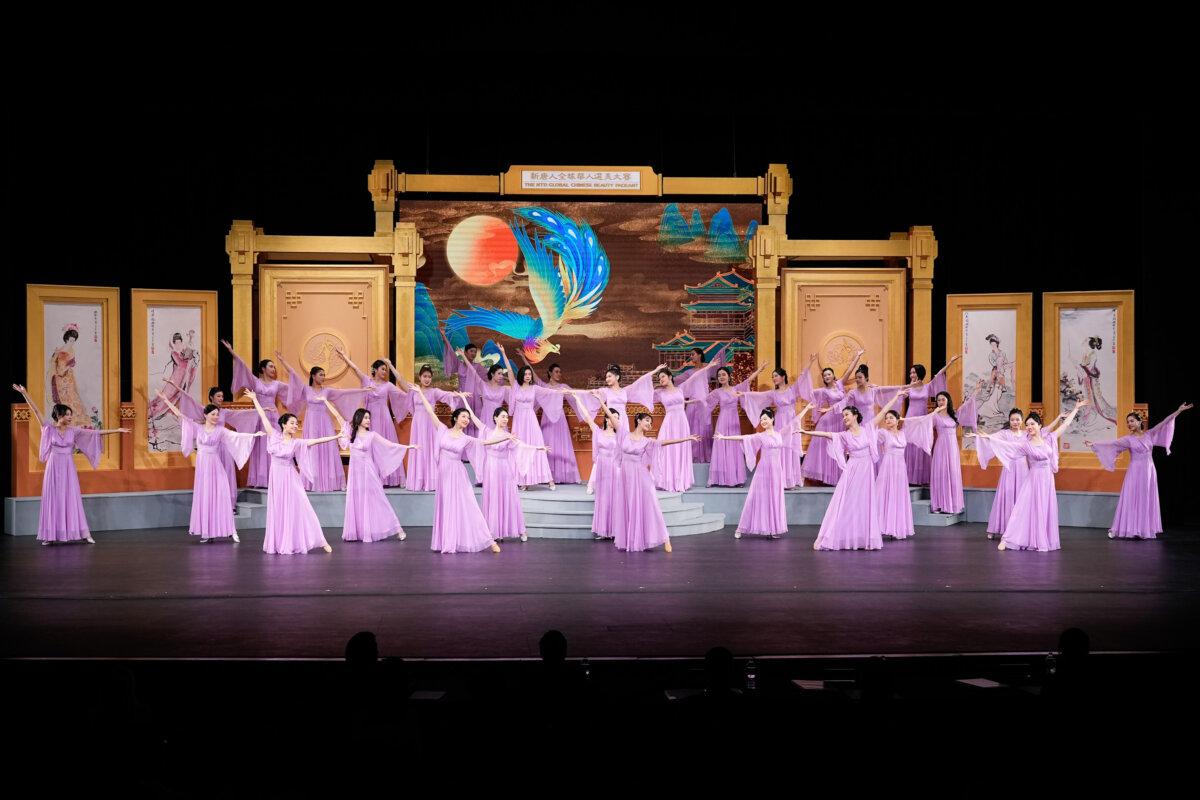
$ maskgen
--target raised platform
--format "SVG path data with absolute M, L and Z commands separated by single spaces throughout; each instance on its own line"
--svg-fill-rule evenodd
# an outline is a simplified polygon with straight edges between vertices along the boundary
M 192 493 L 188 490 L 83 495 L 90 528 L 94 531 L 153 529 L 188 526 Z M 659 501 L 672 537 L 715 532 L 737 523 L 743 508 L 749 482 L 743 488 L 707 487 L 708 464 L 697 464 L 694 487 L 683 493 L 659 492 Z M 593 500 L 580 485 L 561 485 L 553 493 L 546 487 L 534 487 L 521 495 L 531 538 L 589 539 Z M 1118 496 L 1114 493 L 1058 491 L 1060 526 L 1068 527 L 1107 528 L 1113 517 Z M 965 512 L 953 515 L 931 513 L 927 488 L 912 487 L 914 523 L 917 527 L 946 527 L 965 522 L 987 522 L 994 496 L 993 489 L 965 488 Z M 786 491 L 785 500 L 789 523 L 797 525 L 819 525 L 832 495 L 833 487 L 811 486 Z M 426 526 L 433 524 L 434 493 L 391 489 L 386 492 L 403 525 Z M 4 534 L 36 535 L 40 504 L 40 497 L 5 498 Z M 242 489 L 239 493 L 238 529 L 251 530 L 265 527 L 265 489 Z M 345 493 L 310 493 L 309 497 L 323 526 L 339 529 L 343 523 Z

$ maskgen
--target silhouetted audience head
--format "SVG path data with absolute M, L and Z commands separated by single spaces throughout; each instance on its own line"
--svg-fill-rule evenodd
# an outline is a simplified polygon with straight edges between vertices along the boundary
M 354 665 L 370 664 L 376 662 L 379 656 L 378 645 L 375 635 L 368 631 L 361 631 L 352 636 L 347 643 L 345 649 L 345 659 L 347 663 Z
M 563 633 L 557 630 L 548 630 L 541 638 L 539 642 L 539 652 L 544 664 L 561 664 L 565 662 L 567 650 L 567 640 Z
M 1061 633 L 1059 640 L 1059 651 L 1064 658 L 1075 659 L 1082 659 L 1090 653 L 1090 641 L 1088 635 L 1081 629 L 1073 627 L 1065 630 Z
M 710 691 L 728 691 L 734 687 L 735 669 L 733 654 L 728 648 L 717 646 L 707 651 L 704 662 L 706 689 Z

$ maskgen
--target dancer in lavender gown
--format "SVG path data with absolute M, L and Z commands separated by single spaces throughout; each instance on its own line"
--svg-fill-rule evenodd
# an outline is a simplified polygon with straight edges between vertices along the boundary
M 698 347 L 692 349 L 689 364 L 674 375 L 674 383 L 683 393 L 687 400 L 706 401 L 710 391 L 709 383 L 713 369 L 720 369 L 726 365 L 726 348 L 722 347 L 708 364 L 704 365 L 704 351 Z M 692 447 L 692 463 L 710 463 L 713 441 L 712 409 L 706 403 L 698 402 L 686 405 L 686 413 L 690 432 L 702 437 Z M 697 376 L 703 376 L 696 380 L 691 379 Z
M 312 447 L 308 455 L 312 462 L 312 476 L 305 476 L 304 486 L 307 491 L 324 492 L 345 491 L 346 475 L 337 441 L 339 432 L 335 430 L 324 402 L 327 398 L 340 407 L 342 416 L 349 416 L 363 398 L 359 397 L 370 392 L 368 388 L 344 389 L 325 387 L 326 373 L 322 366 L 310 367 L 307 384 L 303 383 L 298 372 L 277 354 L 281 362 L 289 372 L 289 407 L 293 413 L 301 415 L 304 433 L 309 440 L 321 438 L 323 443 Z
M 1003 535 L 1020 489 L 1028 474 L 1028 462 L 1020 458 L 1003 465 L 990 511 L 986 530 L 988 540 Z M 1023 412 L 1019 409 L 1014 408 L 1009 411 L 1007 428 L 992 434 L 993 438 L 1015 443 L 1026 439 L 1026 431 Z
M 876 497 L 876 515 L 881 536 L 899 540 L 915 534 L 905 456 L 907 441 L 904 433 L 900 428 L 900 415 L 893 407 L 907 395 L 907 390 L 901 390 L 889 397 L 880 413 L 873 419 L 872 426 L 876 431 L 878 447 L 880 452 L 875 481 Z
M 559 391 L 538 387 L 535 382 L 533 369 L 527 366 L 516 372 L 516 381 L 509 387 L 509 406 L 512 416 L 512 433 L 521 441 L 535 448 L 530 459 L 523 458 L 516 465 L 516 480 L 522 489 L 535 484 L 548 484 L 551 491 L 555 489 L 555 481 L 544 446 L 542 431 L 536 415 L 535 406 L 543 407 L 557 403 L 561 410 L 565 389 Z M 511 375 L 513 370 L 503 346 L 499 346 L 504 363 Z
M 444 403 L 454 409 L 461 405 L 465 396 L 469 402 L 469 392 L 457 394 L 431 386 L 433 374 L 432 368 L 422 364 L 418 371 L 418 384 L 412 384 L 399 374 L 389 359 L 383 359 L 407 395 L 404 407 L 413 417 L 409 438 L 411 443 L 418 447 L 408 455 L 405 488 L 411 491 L 435 491 L 438 471 L 437 466 L 439 451 L 437 445 L 438 430 L 421 410 L 421 398 L 427 399 L 431 404 Z
M 931 398 L 939 392 L 947 391 L 946 370 L 962 356 L 956 355 L 950 359 L 944 367 L 936 373 L 929 382 L 923 382 L 928 370 L 923 364 L 911 364 L 909 373 L 910 383 L 906 386 L 908 397 L 904 417 L 925 416 L 929 411 L 928 405 Z M 928 485 L 931 460 L 931 455 L 910 441 L 905 452 L 906 464 L 910 485 Z
M 350 453 L 342 540 L 347 541 L 376 542 L 396 535 L 402 542 L 406 535 L 384 491 L 384 477 L 394 472 L 398 464 L 402 463 L 407 451 L 416 447 L 396 443 L 372 429 L 372 414 L 367 408 L 360 408 L 355 411 L 351 421 L 348 425 L 333 404 L 326 399 L 326 406 L 340 432 L 339 445 Z
M 239 543 L 233 512 L 236 502 L 236 495 L 231 499 L 226 463 L 241 468 L 249 458 L 256 438 L 266 436 L 265 432 L 239 433 L 227 429 L 220 422 L 220 408 L 211 403 L 203 408 L 203 424 L 198 424 L 184 414 L 161 391 L 157 395 L 170 412 L 179 417 L 182 427 L 181 453 L 188 457 L 193 448 L 197 451 L 192 502 L 188 533 L 199 536 L 202 544 L 217 538 L 231 538 L 234 543 Z
M 1011 441 L 981 432 L 967 435 L 976 437 L 980 463 L 985 464 L 994 454 L 1006 467 L 1018 459 L 1027 459 L 1029 472 L 1019 491 L 1005 531 L 996 549 L 1003 551 L 1008 549 L 1021 550 L 1053 551 L 1061 548 L 1058 521 L 1058 507 L 1054 476 L 1058 469 L 1058 431 L 1046 433 L 1041 424 L 1040 415 L 1032 412 L 1026 416 L 1026 439 Z M 1084 399 L 1079 401 L 1065 420 L 1060 430 L 1067 429 L 1081 409 L 1086 407 L 1088 400 Z
M 271 554 L 304 554 L 317 547 L 328 553 L 333 551 L 325 538 L 318 518 L 304 488 L 304 477 L 312 481 L 312 464 L 310 447 L 338 439 L 336 434 L 314 439 L 298 439 L 299 421 L 291 412 L 280 415 L 279 431 L 268 434 L 268 450 L 272 459 L 268 490 L 266 524 L 263 547 L 264 552 Z M 254 404 L 265 426 L 268 418 L 256 395 L 247 389 L 245 395 Z
M 269 423 L 268 427 L 261 427 L 258 415 L 253 412 L 255 425 L 269 435 L 256 440 L 249 463 L 246 485 L 250 487 L 267 488 L 272 460 L 267 450 L 270 434 L 277 430 L 281 403 L 285 411 L 289 401 L 288 383 L 278 379 L 277 367 L 274 361 L 267 359 L 259 360 L 256 370 L 251 370 L 248 364 L 237 355 L 228 341 L 220 340 L 233 359 L 233 379 L 231 387 L 231 397 L 237 398 L 241 389 L 253 390 L 264 405 Z M 234 425 L 239 432 L 254 432 L 242 428 Z
M 860 349 L 852 360 L 841 379 L 837 379 L 832 368 L 826 367 L 821 370 L 822 388 L 813 389 L 811 385 L 811 369 L 817 358 L 817 353 L 812 354 L 808 365 L 797 381 L 801 398 L 815 406 L 812 418 L 816 430 L 828 433 L 838 433 L 844 429 L 842 415 L 832 409 L 845 397 L 844 385 L 853 373 L 865 350 Z M 828 447 L 810 447 L 809 446 L 802 469 L 804 479 L 834 486 L 841 477 L 842 471 L 830 456 Z
M 859 364 L 856 368 L 854 375 L 854 384 L 846 393 L 841 402 L 843 406 L 854 405 L 867 419 L 873 419 L 881 408 L 903 387 L 897 386 L 880 386 L 869 382 L 869 368 L 867 364 Z
M 1112 441 L 1096 442 L 1085 440 L 1085 444 L 1097 454 L 1103 467 L 1110 471 L 1115 470 L 1115 462 L 1120 452 L 1128 450 L 1132 456 L 1122 484 L 1115 514 L 1108 534 L 1109 538 L 1156 539 L 1162 528 L 1156 469 L 1153 460 L 1153 447 L 1158 446 L 1164 448 L 1169 456 L 1174 432 L 1175 420 L 1182 412 L 1192 408 L 1192 404 L 1185 403 L 1150 430 L 1145 430 L 1142 418 L 1136 413 L 1127 414 L 1126 421 L 1129 434 Z
M 423 393 L 417 393 L 416 398 L 421 404 L 437 433 L 436 447 L 438 451 L 435 506 L 431 549 L 444 554 L 489 550 L 499 554 L 500 549 L 476 500 L 472 486 L 462 462 L 463 451 L 468 448 L 475 448 L 481 444 L 478 438 L 467 436 L 464 432 L 471 420 L 469 408 L 457 408 L 451 412 L 451 424 L 448 428 L 437 417 L 431 404 Z M 464 393 L 463 400 L 469 399 L 469 394 Z
M 931 414 L 906 418 L 905 433 L 909 443 L 915 443 L 926 452 L 932 452 L 930 479 L 931 510 L 935 513 L 958 514 L 965 508 L 959 443 L 957 435 L 959 420 L 948 392 L 941 391 L 935 397 L 936 408 Z M 972 396 L 963 412 L 971 421 L 976 419 L 974 408 L 975 400 Z
M 685 439 L 692 435 L 685 409 L 688 404 L 703 403 L 699 400 L 688 400 L 685 392 L 674 386 L 672 374 L 668 369 L 658 372 L 659 387 L 654 391 L 654 403 L 663 405 L 665 414 L 657 436 L 669 439 Z M 656 462 L 654 471 L 657 488 L 665 491 L 680 492 L 690 489 L 694 483 L 694 474 L 692 458 L 693 450 L 689 448 L 657 449 L 655 456 Z M 706 380 L 709 367 L 705 367 L 689 378 L 690 381 Z
M 655 490 L 656 478 L 652 475 L 656 462 L 656 451 L 662 448 L 696 441 L 694 435 L 679 439 L 655 440 L 648 436 L 652 423 L 651 414 L 642 411 L 635 416 L 633 432 L 620 438 L 622 453 L 622 492 L 624 496 L 624 526 L 615 533 L 616 548 L 627 551 L 646 551 L 662 545 L 666 553 L 672 552 L 669 536 Z
M 594 495 L 592 530 L 596 540 L 613 539 L 624 523 L 624 498 L 622 489 L 621 452 L 618 432 L 622 427 L 618 415 L 599 400 L 604 422 L 603 427 L 597 426 L 578 398 L 572 394 L 571 398 L 580 416 L 589 426 L 592 432 L 593 452 L 593 463 L 588 485 L 587 492 Z
M 717 387 L 710 392 L 704 402 L 709 416 L 714 407 L 719 409 L 715 430 L 722 436 L 713 438 L 707 486 L 744 486 L 746 479 L 746 462 L 741 446 L 729 437 L 740 435 L 741 425 L 739 414 L 740 402 L 739 396 L 749 391 L 757 377 L 766 367 L 765 362 L 750 377 L 735 386 L 731 386 L 733 372 L 730 366 L 722 366 L 716 371 Z
M 766 407 L 760 413 L 759 424 L 763 431 L 752 434 L 727 436 L 720 433 L 714 434 L 714 441 L 741 442 L 746 466 L 754 472 L 734 537 L 740 539 L 744 535 L 767 536 L 776 540 L 788 531 L 784 495 L 784 478 L 782 452 L 786 447 L 798 447 L 801 441 L 798 436 L 786 437 L 774 429 L 775 411 Z M 800 421 L 813 408 L 810 403 L 795 418 L 793 424 L 798 431 Z
M 862 425 L 863 416 L 855 406 L 847 406 L 842 412 L 844 430 L 837 433 L 816 430 L 810 431 L 810 435 L 829 440 L 826 444 L 831 459 L 844 473 L 838 481 L 813 546 L 814 550 L 849 550 L 858 549 L 877 550 L 882 548 L 874 465 L 878 458 L 877 435 L 870 425 Z
M 535 447 L 523 442 L 509 430 L 510 418 L 506 408 L 501 407 L 493 413 L 493 426 L 489 428 L 471 412 L 476 428 L 484 432 L 480 440 L 487 449 L 482 468 L 483 492 L 481 506 L 482 512 L 492 534 L 496 539 L 519 538 L 521 542 L 528 542 L 526 524 L 518 491 L 517 476 L 520 471 L 529 468 L 528 463 L 537 451 L 550 452 L 547 446 Z
M 224 391 L 219 387 L 211 387 L 208 393 L 208 402 L 218 408 L 217 424 L 222 427 L 228 426 L 238 433 L 251 433 L 258 431 L 266 435 L 266 431 L 259 431 L 261 425 L 256 411 L 252 409 L 231 410 L 224 407 Z M 235 514 L 238 499 L 237 470 L 240 465 L 236 466 L 227 448 L 217 448 L 229 486 L 229 496 Z M 203 422 L 206 417 L 202 406 L 189 394 L 178 388 L 178 408 L 183 415 L 194 422 Z M 257 437 L 251 441 L 253 450 L 257 450 L 260 444 L 258 439 L 264 437 Z
M 564 402 L 572 388 L 562 381 L 562 370 L 560 364 L 554 363 L 548 367 L 548 381 L 543 381 L 534 373 L 535 382 L 541 388 L 560 393 L 561 397 L 548 396 L 547 401 L 539 404 L 542 409 L 541 426 L 544 441 L 549 450 L 548 460 L 555 484 L 569 484 L 581 482 L 570 426 L 564 411 Z M 531 368 L 526 359 L 526 366 Z
M 399 444 L 395 420 L 402 420 L 407 415 L 408 395 L 396 385 L 389 381 L 390 371 L 387 359 L 378 359 L 373 362 L 369 374 L 360 369 L 348 356 L 341 347 L 334 350 L 360 378 L 363 387 L 369 390 L 362 405 L 370 414 L 373 433 L 394 444 Z M 402 459 L 396 468 L 383 476 L 383 485 L 387 487 L 403 487 L 405 478 L 402 452 Z
M 83 541 L 94 545 L 83 507 L 82 496 L 73 454 L 77 448 L 95 469 L 98 464 L 102 449 L 101 436 L 129 432 L 126 428 L 97 430 L 78 427 L 72 424 L 74 417 L 69 405 L 55 403 L 51 412 L 51 423 L 45 422 L 36 403 L 32 401 L 24 385 L 14 384 L 13 388 L 21 394 L 36 419 L 41 430 L 39 460 L 46 464 L 44 472 L 37 539 L 43 546 L 56 542 Z
M 455 349 L 446 335 L 443 327 L 439 326 L 438 330 L 443 339 L 443 370 L 445 375 L 458 377 L 458 387 L 460 391 L 467 391 L 471 394 L 467 401 L 475 415 L 483 420 L 482 398 L 477 391 L 471 391 L 470 386 L 477 386 L 486 380 L 487 365 L 477 361 L 479 350 L 478 346 L 469 342 L 462 348 Z M 467 435 L 479 435 L 473 423 L 466 430 Z M 470 382 L 465 374 L 468 370 L 478 381 Z
M 775 406 L 775 429 L 785 440 L 785 445 L 780 452 L 783 469 L 785 489 L 803 486 L 802 444 L 791 441 L 798 434 L 794 433 L 795 406 L 798 399 L 805 399 L 807 403 L 812 401 L 810 379 L 806 369 L 795 383 L 789 384 L 787 371 L 779 366 L 772 373 L 773 389 L 768 391 L 752 391 L 740 395 L 748 419 L 756 421 L 760 418 L 762 409 L 769 406 Z
M 474 369 L 460 371 L 460 388 L 468 392 L 468 403 L 478 398 L 480 409 L 475 415 L 482 420 L 491 419 L 496 409 L 502 406 L 507 408 L 510 401 L 510 372 L 500 363 L 491 366 L 484 370 L 482 379 Z M 476 474 L 477 485 L 483 476 Z M 468 426 L 468 431 L 473 426 Z

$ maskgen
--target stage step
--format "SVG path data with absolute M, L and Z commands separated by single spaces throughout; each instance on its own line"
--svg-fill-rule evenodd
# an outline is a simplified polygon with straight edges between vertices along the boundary
M 965 513 L 952 514 L 934 513 L 931 509 L 931 501 L 927 499 L 913 500 L 912 507 L 913 522 L 915 527 L 948 527 L 967 520 Z
M 590 526 L 594 507 L 585 510 L 573 508 L 561 512 L 525 511 L 526 525 L 556 527 L 562 524 L 572 526 L 577 524 Z M 682 503 L 678 506 L 663 509 L 664 520 L 669 527 L 674 524 L 693 521 L 704 514 L 704 507 L 702 503 Z

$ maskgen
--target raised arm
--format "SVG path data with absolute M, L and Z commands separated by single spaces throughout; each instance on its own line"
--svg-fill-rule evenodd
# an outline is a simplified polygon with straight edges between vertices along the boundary
M 934 375 L 939 375 L 945 373 L 947 369 L 960 359 L 962 355 L 955 355 Z
M 335 352 L 362 380 L 366 380 L 370 377 L 350 359 L 343 348 L 339 347 L 335 348 Z
M 160 391 L 158 391 L 157 395 L 165 404 L 176 417 L 182 418 L 182 414 L 178 408 Z
M 1080 409 L 1085 406 L 1089 405 L 1089 401 L 1085 398 L 1078 401 L 1070 413 L 1062 423 L 1061 428 L 1066 429 L 1070 427 Z
M 249 389 L 244 390 L 244 396 L 251 400 L 260 419 L 263 426 L 263 431 L 272 431 L 272 426 L 255 393 Z
M 865 352 L 865 349 L 860 349 L 852 360 L 848 366 L 846 371 L 841 380 L 844 385 L 853 376 L 854 372 L 857 367 L 862 356 Z
M 901 390 L 892 396 L 887 403 L 875 417 L 872 424 L 878 427 L 882 422 L 886 414 L 899 399 L 908 395 L 908 390 Z
M 473 409 L 468 401 L 471 396 L 471 392 L 454 392 L 450 393 L 459 396 L 463 402 L 463 406 L 468 412 L 470 417 L 478 430 L 482 432 L 486 427 L 482 421 L 477 417 Z
M 390 371 L 396 378 L 400 387 L 405 391 L 410 391 L 414 386 L 399 373 L 390 359 L 386 358 L 384 360 Z
M 339 431 L 346 425 L 346 421 L 327 397 L 322 398 L 325 405 L 334 419 L 335 423 L 334 428 Z
M 519 388 L 516 381 L 516 375 L 512 367 L 506 352 L 506 350 L 503 345 L 499 344 L 498 345 L 507 373 L 509 386 Z
M 13 384 L 13 389 L 19 392 L 23 397 L 26 403 L 30 408 L 38 422 L 39 427 L 45 427 L 45 423 L 36 404 L 32 400 L 29 396 L 27 390 L 24 385 L 17 384 Z
M 424 393 L 418 390 L 414 393 L 419 397 L 422 404 L 435 424 L 442 425 L 441 421 L 438 418 L 432 406 L 429 402 Z

